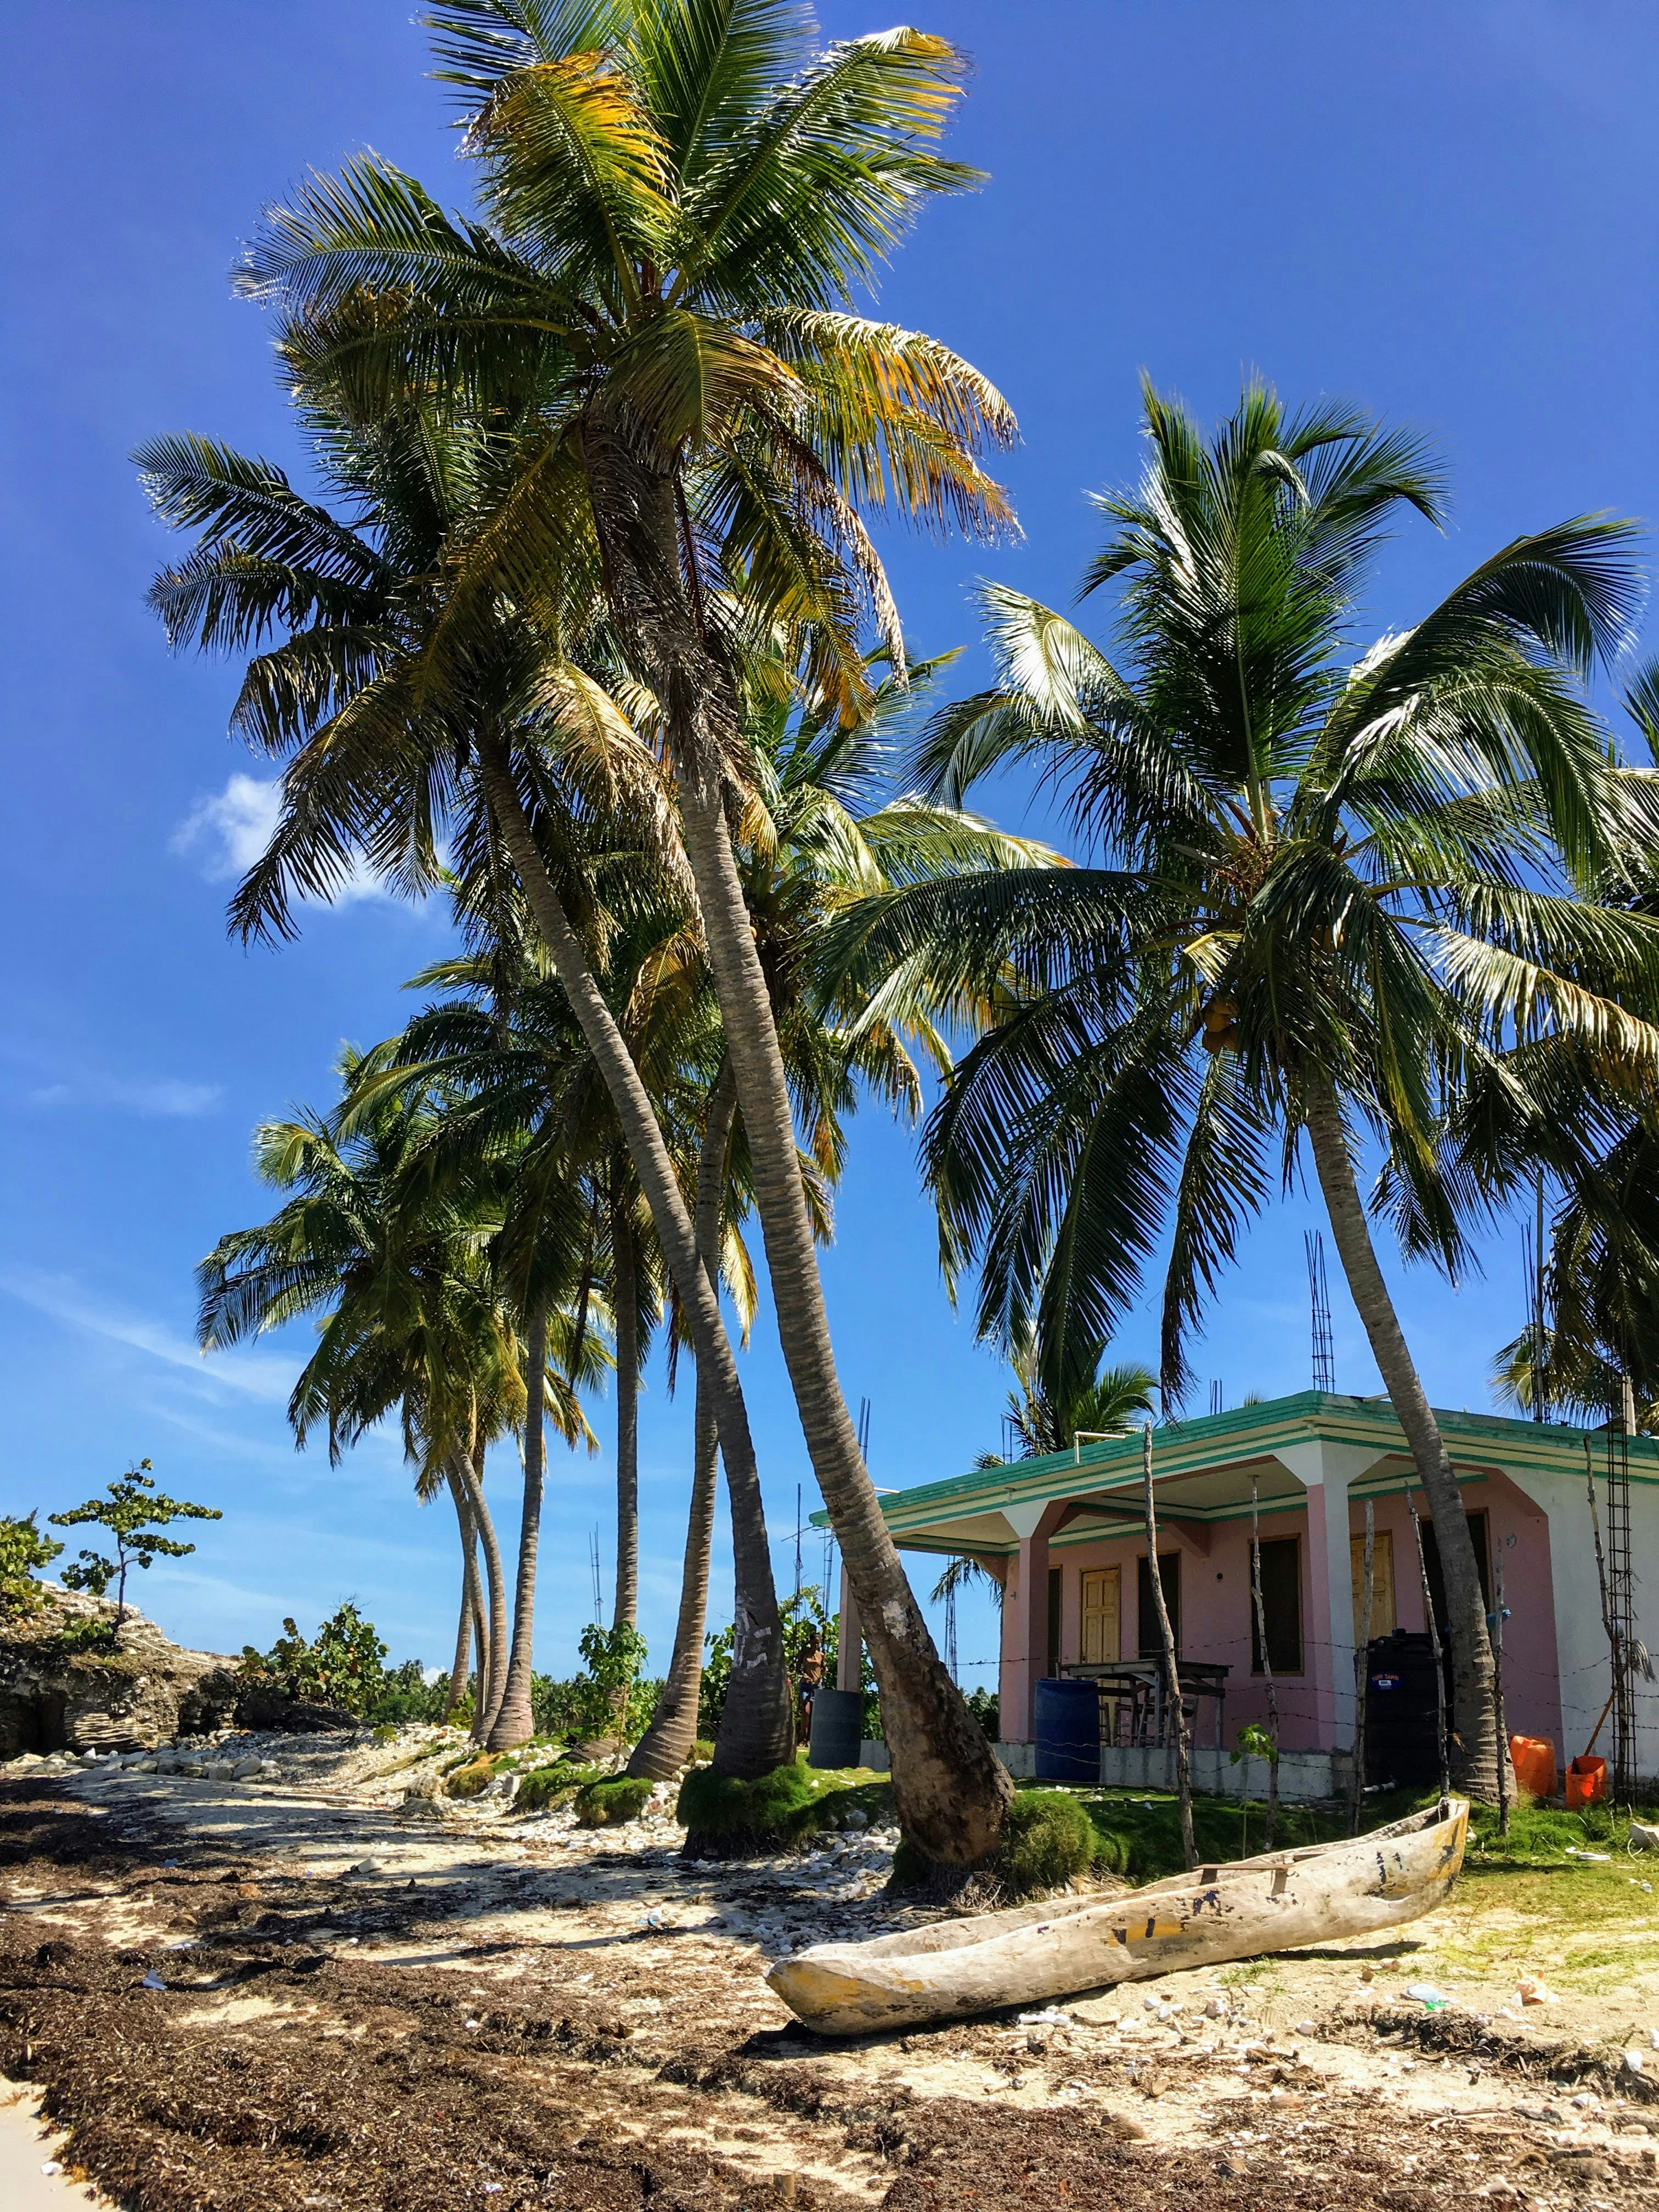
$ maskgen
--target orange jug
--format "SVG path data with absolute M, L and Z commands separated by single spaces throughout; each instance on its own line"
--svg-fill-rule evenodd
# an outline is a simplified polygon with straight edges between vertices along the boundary
M 1558 1771 L 1553 1744 L 1547 1740 L 1513 1735 L 1509 1739 L 1511 1761 L 1518 1787 L 1533 1798 L 1547 1798 L 1557 1794 Z
M 1607 1788 L 1607 1762 L 1602 1757 L 1588 1755 L 1577 1756 L 1570 1764 L 1565 1773 L 1565 1804 L 1570 1810 L 1605 1801 Z

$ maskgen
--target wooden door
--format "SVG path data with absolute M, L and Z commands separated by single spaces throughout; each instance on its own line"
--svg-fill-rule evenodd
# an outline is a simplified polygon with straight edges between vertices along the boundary
M 1374 1540 L 1370 1637 L 1376 1638 L 1393 1634 L 1397 1627 L 1391 1531 L 1378 1530 Z M 1361 1535 L 1351 1538 L 1351 1575 L 1354 1636 L 1359 1636 L 1364 1618 L 1364 1537 Z
M 1085 1664 L 1110 1664 L 1121 1658 L 1121 1569 L 1115 1566 L 1084 1571 L 1081 1577 L 1081 1662 Z

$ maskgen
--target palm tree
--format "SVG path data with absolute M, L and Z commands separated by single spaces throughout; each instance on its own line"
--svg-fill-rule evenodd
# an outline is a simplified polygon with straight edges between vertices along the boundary
M 1129 1433 L 1131 1414 L 1154 1414 L 1158 1382 L 1150 1370 L 1131 1363 L 1103 1368 L 1085 1384 L 1058 1400 L 1038 1377 L 1031 1349 L 1027 1346 L 1014 1361 L 1019 1389 L 1008 1394 L 1006 1425 L 1018 1446 L 1016 1457 L 1025 1458 L 1070 1451 L 1079 1437 L 1096 1437 Z M 976 1463 L 985 1467 L 1003 1463 L 999 1455 L 986 1454 Z
M 435 702 L 410 690 L 422 639 L 443 615 L 447 540 L 486 472 L 493 441 L 477 428 L 416 414 L 353 432 L 319 404 L 307 412 L 327 482 L 357 517 L 345 521 L 297 495 L 281 470 L 192 436 L 156 441 L 137 456 L 153 503 L 168 522 L 201 532 L 196 550 L 159 576 L 149 597 L 174 643 L 240 652 L 280 628 L 288 635 L 251 660 L 233 720 L 249 739 L 288 761 L 279 827 L 231 903 L 232 926 L 246 938 L 291 934 L 297 896 L 331 895 L 359 854 L 394 883 L 420 892 L 444 879 L 438 854 L 446 829 L 474 896 L 500 910 L 514 877 L 477 774 L 477 734 L 485 724 L 512 752 L 518 866 L 530 869 L 538 930 L 614 1104 L 681 1298 L 726 1454 L 745 1637 L 720 1762 L 732 1772 L 760 1773 L 787 1754 L 793 1727 L 755 1454 L 734 1358 L 715 1301 L 690 1259 L 696 1240 L 651 1097 L 594 972 L 584 933 L 600 925 L 582 884 L 562 868 L 574 825 L 592 813 L 626 818 L 638 866 L 674 881 L 684 873 L 659 768 L 600 685 L 574 664 L 550 659 L 545 640 L 507 614 L 460 685 Z
M 365 1105 L 359 1093 L 369 1069 L 362 1054 L 342 1057 L 343 1103 L 331 1115 L 264 1125 L 255 1134 L 255 1160 L 263 1178 L 289 1195 L 271 1221 L 225 1236 L 200 1267 L 202 1343 L 222 1346 L 305 1316 L 318 1319 L 319 1346 L 298 1378 L 288 1410 L 301 1448 L 319 1422 L 326 1425 L 331 1460 L 395 1410 L 423 1498 L 447 1480 L 461 1516 L 464 1550 L 474 1528 L 483 1544 L 489 1589 L 489 1619 L 475 1707 L 475 1734 L 489 1735 L 507 1686 L 507 1601 L 501 1553 L 482 1486 L 484 1449 L 490 1439 L 527 1420 L 532 1356 L 488 1267 L 489 1247 L 501 1227 L 501 1194 L 481 1179 L 435 1188 L 422 1171 L 422 1152 L 441 1119 L 430 1091 Z M 599 1370 L 596 1343 L 582 1360 L 569 1357 L 572 1315 L 551 1287 L 542 1297 L 540 1332 L 584 1383 Z M 568 1442 L 591 1441 L 575 1388 L 562 1374 L 545 1375 L 542 1397 Z
M 501 605 L 543 610 L 562 635 L 597 592 L 617 646 L 658 702 L 743 1115 L 784 1352 L 812 1462 L 861 1607 L 883 1693 L 902 1821 L 931 1857 L 969 1863 L 994 1844 L 1010 1786 L 939 1661 L 863 1467 L 833 1362 L 776 1026 L 728 829 L 746 789 L 735 665 L 743 623 L 811 625 L 820 674 L 856 696 L 863 674 L 854 629 L 860 599 L 901 653 L 891 597 L 857 508 L 893 502 L 925 522 L 997 527 L 1007 514 L 975 451 L 1012 434 L 1008 410 L 981 377 L 933 340 L 853 315 L 842 302 L 876 268 L 924 198 L 975 180 L 931 148 L 959 90 L 961 59 L 944 40 L 902 29 L 811 52 L 805 15 L 764 0 L 653 0 L 547 13 L 529 0 L 458 0 L 432 14 L 442 73 L 460 89 L 489 224 L 453 224 L 411 179 L 370 160 L 272 214 L 245 272 L 248 290 L 285 308 L 284 357 L 295 380 L 363 424 L 435 392 L 518 434 L 477 529 L 451 550 L 447 618 L 430 639 L 425 696 L 453 691 Z M 672 1194 L 647 1109 L 612 1038 L 605 1070 L 681 1297 L 711 1328 L 690 1218 Z M 495 821 L 556 962 L 568 959 L 568 925 L 542 877 L 506 734 L 488 725 L 471 732 Z
M 1097 501 L 1113 532 L 1085 583 L 1121 590 L 1121 657 L 1110 660 L 1061 616 L 1004 587 L 986 592 L 1000 681 L 937 718 L 922 761 L 928 787 L 954 801 L 994 765 L 1034 761 L 1065 790 L 1100 866 L 910 892 L 867 931 L 884 958 L 955 935 L 963 977 L 1024 971 L 1005 1019 L 963 1061 L 930 1127 L 926 1152 L 952 1254 L 981 1258 L 980 1326 L 1002 1340 L 1035 1340 L 1043 1383 L 1063 1393 L 1090 1370 L 1167 1221 L 1172 1245 L 1164 1298 L 1163 1389 L 1176 1402 L 1187 1379 L 1185 1340 L 1209 1291 L 1305 1131 L 1349 1285 L 1437 1523 L 1453 1630 L 1455 1728 L 1477 1790 L 1495 1786 L 1491 1657 L 1473 1549 L 1447 1456 L 1377 1261 L 1367 1212 L 1380 1206 L 1411 1254 L 1458 1266 L 1466 1230 L 1509 1186 L 1449 1173 L 1442 1139 L 1449 1106 L 1477 1083 L 1524 1104 L 1528 1051 L 1559 1038 L 1650 1065 L 1658 1047 L 1659 927 L 1593 895 L 1653 849 L 1654 803 L 1648 781 L 1619 767 L 1576 682 L 1596 653 L 1621 644 L 1633 592 L 1627 526 L 1592 517 L 1518 540 L 1486 562 L 1413 627 L 1350 657 L 1355 595 L 1388 520 L 1401 506 L 1438 517 L 1440 479 L 1419 443 L 1333 404 L 1291 414 L 1255 383 L 1208 444 L 1180 405 L 1145 392 L 1148 465 L 1141 486 Z M 1367 1129 L 1387 1146 L 1385 1177 L 1369 1210 L 1357 1183 L 1356 1144 Z

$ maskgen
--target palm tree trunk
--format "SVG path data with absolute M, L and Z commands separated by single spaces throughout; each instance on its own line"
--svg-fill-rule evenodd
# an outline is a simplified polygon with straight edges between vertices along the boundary
M 629 1764 L 629 1774 L 666 1780 L 690 1762 L 696 1736 L 719 1461 L 719 1438 L 711 1396 L 698 1364 L 695 1413 L 694 1476 L 684 1553 L 680 1603 L 671 1663 L 656 1710 Z M 735 1080 L 729 1059 L 725 1059 L 710 1094 L 699 1161 L 695 1223 L 698 1250 L 717 1297 L 720 1276 L 720 1243 L 729 1148 L 736 1103 Z
M 465 1489 L 452 1472 L 446 1478 L 458 1516 L 462 1550 L 462 1592 L 455 1651 L 444 1709 L 446 1720 L 460 1703 L 465 1695 L 469 1655 L 474 1614 L 477 1606 L 476 1549 L 476 1532 Z
M 996 1845 L 1012 1785 L 939 1658 L 868 1479 L 835 1368 L 775 1021 L 726 827 L 725 756 L 739 737 L 731 674 L 704 638 L 693 538 L 681 532 L 673 461 L 657 467 L 595 410 L 584 428 L 584 465 L 607 568 L 606 592 L 623 638 L 663 706 L 680 799 L 682 823 L 745 1129 L 780 1335 L 807 1448 L 860 1611 L 880 1690 L 896 1807 L 905 1836 L 931 1862 L 970 1866 Z M 739 1492 L 728 1449 L 726 1465 L 737 1524 Z
M 1443 1571 L 1452 1645 L 1453 1726 L 1461 1784 L 1483 1802 L 1498 1801 L 1498 1751 L 1493 1690 L 1493 1665 L 1474 1545 L 1446 1448 L 1409 1352 L 1373 1247 L 1340 1107 L 1333 1092 L 1326 1090 L 1310 1097 L 1305 1114 L 1316 1168 L 1350 1291 L 1429 1501 Z
M 453 1465 L 465 1488 L 483 1548 L 489 1595 L 488 1694 L 486 1701 L 481 1686 L 481 1708 L 475 1715 L 473 1733 L 483 1743 L 489 1741 L 505 1687 L 507 1622 L 504 1577 L 500 1548 L 478 1472 L 464 1449 L 456 1450 Z
M 544 1485 L 547 1314 L 545 1298 L 538 1296 L 532 1304 L 526 1331 L 526 1404 L 524 1437 L 524 1493 L 515 1587 L 512 1644 L 500 1700 L 489 1731 L 487 1746 L 494 1751 L 511 1750 L 529 1741 L 534 1732 L 532 1698 L 534 1608 L 541 1510 Z
M 741 1519 L 750 1532 L 735 1556 L 744 1663 L 741 1675 L 734 1664 L 732 1688 L 750 1720 L 721 1745 L 721 1770 L 749 1778 L 784 1763 L 793 1746 L 793 1715 L 752 1439 L 735 1358 L 714 1294 L 697 1255 L 696 1236 L 649 1095 L 541 858 L 500 738 L 486 735 L 479 744 L 480 770 L 491 811 L 562 988 L 605 1080 L 665 1256 L 691 1328 L 695 1354 L 713 1399 L 735 1523 Z
M 620 1188 L 613 1194 L 611 1226 L 616 1349 L 617 1528 L 616 1584 L 613 1626 L 637 1626 L 639 1549 L 637 1424 L 639 1363 L 636 1261 L 625 1191 Z
M 810 1455 L 839 1543 L 876 1671 L 896 1806 L 904 1834 L 927 1860 L 950 1865 L 973 1865 L 994 1849 L 1012 1785 L 939 1659 L 871 1485 L 836 1371 L 811 1231 L 802 1188 L 793 1122 L 768 987 L 755 945 L 717 785 L 682 751 L 678 765 L 681 810 L 729 1052 L 733 1060 L 781 1344 Z

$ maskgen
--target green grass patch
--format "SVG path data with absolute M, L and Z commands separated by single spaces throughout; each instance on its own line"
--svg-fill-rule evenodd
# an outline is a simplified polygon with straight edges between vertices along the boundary
M 638 1817 L 651 1796 L 654 1784 L 649 1778 L 631 1778 L 625 1775 L 586 1784 L 575 1792 L 574 1810 L 578 1826 L 592 1828 L 624 1824 Z
M 801 1843 L 823 1828 L 845 1826 L 848 1813 L 862 1812 L 866 1827 L 886 1825 L 894 1817 L 890 1784 L 868 1769 L 820 1770 L 808 1766 L 804 1752 L 788 1765 L 748 1782 L 719 1773 L 710 1765 L 697 1765 L 686 1773 L 677 1800 L 676 1818 L 693 1834 L 714 1838 L 749 1839 L 757 1849 L 769 1843 L 781 1846 Z
M 1183 1871 L 1178 1801 L 1173 1794 L 1121 1791 L 1075 1793 L 1100 1839 L 1094 1863 L 1098 1868 L 1139 1883 Z M 1242 1808 L 1237 1800 L 1195 1796 L 1193 1802 L 1194 1838 L 1200 1860 L 1213 1864 L 1262 1852 L 1266 1806 L 1254 1802 Z M 1346 1824 L 1309 1805 L 1279 1806 L 1274 1848 L 1299 1848 L 1347 1833 Z M 1400 1817 L 1392 1808 L 1386 1818 Z

